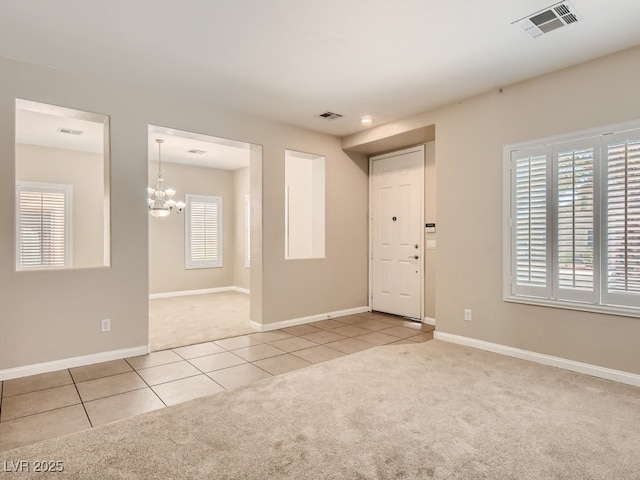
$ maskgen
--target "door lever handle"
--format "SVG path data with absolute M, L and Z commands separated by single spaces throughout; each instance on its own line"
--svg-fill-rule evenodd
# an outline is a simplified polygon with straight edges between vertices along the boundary
M 414 255 L 407 257 L 411 259 L 417 259 L 415 260 L 419 259 L 419 256 L 418 255 Z

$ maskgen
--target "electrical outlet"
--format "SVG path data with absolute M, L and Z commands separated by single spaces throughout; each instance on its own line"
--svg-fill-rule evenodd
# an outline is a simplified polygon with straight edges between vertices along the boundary
M 110 319 L 102 319 L 101 322 L 101 332 L 103 333 L 110 332 Z
M 465 309 L 464 312 L 464 320 L 467 321 L 471 321 L 472 319 L 472 310 L 470 309 Z

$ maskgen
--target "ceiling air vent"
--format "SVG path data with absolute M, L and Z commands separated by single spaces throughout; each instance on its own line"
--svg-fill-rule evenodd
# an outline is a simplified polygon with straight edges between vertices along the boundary
M 73 135 L 80 135 L 84 132 L 82 131 L 61 127 L 57 129 L 57 132 L 62 133 Z
M 579 21 L 579 17 L 574 7 L 569 2 L 565 1 L 551 6 L 546 9 L 537 12 L 531 15 L 525 17 L 513 23 L 523 29 L 523 31 L 533 38 L 539 37 L 556 29 Z
M 329 111 L 328 111 L 319 115 L 319 116 L 328 120 L 333 120 L 344 117 L 343 116 L 343 115 Z
M 199 155 L 204 155 L 202 154 L 208 153 L 206 151 L 197 149 L 191 149 L 187 151 L 187 153 Z

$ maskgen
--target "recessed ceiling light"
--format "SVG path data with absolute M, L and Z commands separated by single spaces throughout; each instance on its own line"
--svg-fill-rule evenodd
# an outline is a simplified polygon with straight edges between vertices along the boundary
M 61 127 L 57 129 L 57 132 L 62 133 L 73 135 L 80 135 L 84 132 L 82 131 Z
M 370 116 L 366 115 L 361 117 L 360 122 L 363 125 L 367 126 L 372 124 L 374 119 Z
M 202 155 L 208 152 L 205 152 L 207 151 L 197 149 L 191 149 L 186 152 L 189 153 L 198 155 Z

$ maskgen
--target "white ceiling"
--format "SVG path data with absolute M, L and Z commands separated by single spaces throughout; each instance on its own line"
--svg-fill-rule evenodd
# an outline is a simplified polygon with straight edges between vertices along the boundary
M 579 22 L 532 40 L 511 23 L 557 2 L 545 0 L 330 0 L 315 1 L 293 0 L 1 0 L 0 5 L 0 56 L 128 82 L 166 93 L 179 91 L 213 108 L 229 108 L 341 136 L 365 129 L 357 122 L 362 114 L 374 116 L 376 126 L 467 97 L 640 44 L 640 0 L 571 0 L 581 17 Z M 327 110 L 345 115 L 339 120 L 325 120 L 317 116 Z
M 56 114 L 39 112 L 20 108 L 16 108 L 15 137 L 17 143 L 28 144 L 73 150 L 83 151 L 102 154 L 104 149 L 104 124 L 84 119 L 63 116 Z M 60 127 L 83 132 L 77 135 L 59 132 Z
M 167 162 L 215 168 L 229 170 L 233 170 L 248 167 L 250 163 L 250 144 L 242 142 L 156 126 L 149 126 L 148 157 L 150 161 L 158 161 L 158 139 L 164 140 L 161 146 L 161 156 L 163 162 Z M 205 153 L 188 153 L 194 149 Z
M 18 100 L 16 107 L 15 140 L 19 143 L 89 152 L 102 154 L 104 149 L 104 123 L 108 117 L 40 103 L 22 100 Z M 149 126 L 148 143 L 148 159 L 152 162 L 158 162 L 158 143 L 154 140 L 162 139 L 162 161 L 167 162 L 230 170 L 248 167 L 250 162 L 250 144 L 242 142 L 156 126 Z M 75 135 L 59 132 L 61 128 L 79 131 L 80 135 Z M 203 152 L 196 154 L 188 152 L 194 149 Z

